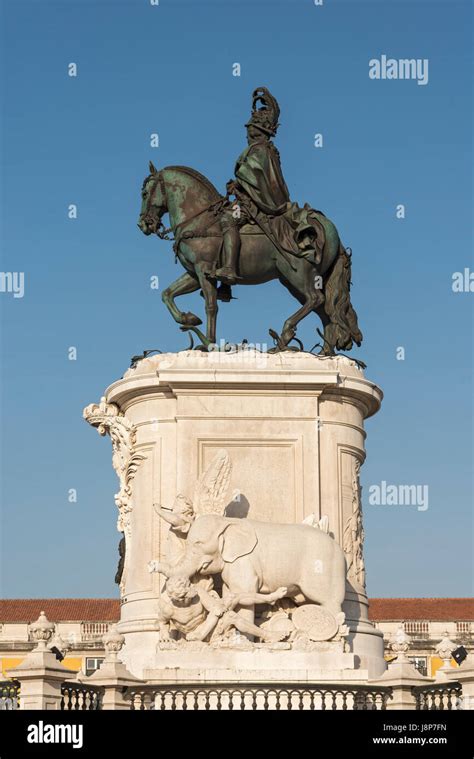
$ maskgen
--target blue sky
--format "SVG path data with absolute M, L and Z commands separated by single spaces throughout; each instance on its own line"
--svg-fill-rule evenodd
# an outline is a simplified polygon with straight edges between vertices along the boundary
M 25 297 L 0 292 L 2 315 L 1 400 L 2 404 L 1 595 L 9 597 L 114 595 L 118 537 L 113 493 L 118 489 L 108 440 L 102 440 L 82 419 L 82 409 L 125 371 L 131 355 L 150 347 L 177 351 L 188 344 L 148 283 L 155 274 L 165 286 L 178 276 L 170 244 L 144 237 L 136 228 L 141 186 L 150 158 L 156 165 L 183 164 L 198 168 L 222 190 L 244 145 L 252 89 L 268 86 L 281 103 L 281 126 L 276 140 L 292 199 L 320 208 L 336 223 L 344 243 L 353 249 L 353 299 L 366 340 L 354 354 L 368 363 L 367 376 L 382 387 L 386 396 L 380 414 L 367 422 L 367 460 L 362 472 L 368 590 L 371 596 L 468 596 L 473 588 L 472 482 L 472 293 L 452 293 L 452 273 L 472 269 L 472 104 L 471 11 L 469 2 L 339 2 L 231 0 L 161 0 L 157 8 L 145 1 L 3 1 L 1 129 L 1 270 L 25 272 Z M 219 311 L 219 334 L 229 340 L 268 341 L 268 327 L 279 327 L 295 305 L 277 282 L 258 288 L 239 288 L 238 300 Z M 368 60 L 382 56 L 429 59 L 429 82 L 370 80 Z M 383 482 L 429 486 L 429 508 L 370 506 L 368 487 Z M 317 318 L 308 317 L 297 333 L 308 348 L 316 342 Z M 202 310 L 202 298 L 189 295 L 186 308 Z M 68 204 L 78 204 L 78 219 L 67 219 Z M 152 150 L 148 137 L 157 131 L 161 147 Z M 324 148 L 313 147 L 313 134 L 323 133 Z M 68 63 L 77 62 L 78 77 L 67 76 Z M 406 218 L 396 219 L 396 204 L 405 204 Z M 77 361 L 68 361 L 68 347 L 77 347 Z M 77 488 L 77 504 L 67 501 L 70 488 Z M 234 62 L 241 64 L 241 77 L 231 75 Z M 398 346 L 405 347 L 405 361 L 395 358 Z

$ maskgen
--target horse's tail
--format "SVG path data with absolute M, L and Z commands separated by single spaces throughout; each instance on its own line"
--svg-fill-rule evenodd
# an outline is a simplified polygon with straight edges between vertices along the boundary
M 354 341 L 359 347 L 364 338 L 358 326 L 358 322 L 356 313 L 352 306 L 350 298 L 351 274 L 351 254 L 339 242 L 339 253 L 328 278 L 325 283 L 325 300 L 324 309 L 331 322 L 326 326 L 324 334 L 325 339 L 330 346 L 339 350 L 351 350 Z

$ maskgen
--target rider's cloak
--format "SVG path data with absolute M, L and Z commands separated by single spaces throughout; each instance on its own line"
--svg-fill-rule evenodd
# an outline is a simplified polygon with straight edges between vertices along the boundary
M 235 174 L 239 187 L 249 196 L 260 212 L 266 214 L 268 223 L 280 246 L 295 256 L 304 257 L 313 263 L 320 264 L 324 242 L 324 231 L 317 214 L 323 215 L 306 205 L 302 209 L 295 203 L 290 203 L 289 192 L 282 173 L 278 150 L 270 140 L 263 140 L 251 144 L 244 150 L 237 160 L 235 168 Z
M 285 211 L 289 196 L 289 192 L 283 177 L 278 152 L 272 142 L 266 140 L 253 143 L 244 150 L 237 160 L 235 168 L 235 175 L 239 183 L 260 210 L 267 215 L 274 216 L 278 215 Z

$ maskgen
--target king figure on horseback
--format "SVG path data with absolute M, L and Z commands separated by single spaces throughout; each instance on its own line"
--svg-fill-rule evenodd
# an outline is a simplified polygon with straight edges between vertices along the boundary
M 323 354 L 330 355 L 336 350 L 349 350 L 354 342 L 359 345 L 362 339 L 350 298 L 351 272 L 351 256 L 342 244 L 335 226 L 325 214 L 305 204 L 303 208 L 289 199 L 289 192 L 282 173 L 278 151 L 271 139 L 277 132 L 280 109 L 276 100 L 264 86 L 253 91 L 251 118 L 246 124 L 248 145 L 237 160 L 234 179 L 227 184 L 227 193 L 224 198 L 206 177 L 194 169 L 184 166 L 167 166 L 158 171 L 150 162 L 150 173 L 143 182 L 141 207 L 138 226 L 145 235 L 156 234 L 163 240 L 174 234 L 174 254 L 186 271 L 162 291 L 162 299 L 181 329 L 193 331 L 202 342 L 203 350 L 215 344 L 218 300 L 228 302 L 231 298 L 231 285 L 258 285 L 278 278 L 300 303 L 300 308 L 287 318 L 280 333 L 270 330 L 276 350 L 286 350 L 295 338 L 297 324 L 312 312 L 321 319 L 324 330 Z M 181 311 L 175 301 L 176 297 L 201 290 L 205 303 L 207 322 L 205 333 L 197 328 L 203 322 L 196 314 Z M 162 221 L 164 214 L 169 214 L 170 226 L 167 230 Z
M 216 277 L 227 284 L 233 284 L 239 279 L 236 270 L 241 244 L 239 228 L 248 223 L 255 223 L 258 214 L 274 217 L 284 213 L 289 202 L 289 193 L 282 172 L 278 150 L 270 139 L 276 135 L 280 110 L 276 100 L 264 86 L 254 91 L 251 118 L 246 124 L 248 146 L 238 158 L 235 167 L 235 178 L 227 183 L 227 199 L 231 195 L 235 195 L 236 203 L 229 201 L 222 209 L 219 221 L 223 236 L 223 266 L 215 271 Z M 263 107 L 256 107 L 260 101 Z

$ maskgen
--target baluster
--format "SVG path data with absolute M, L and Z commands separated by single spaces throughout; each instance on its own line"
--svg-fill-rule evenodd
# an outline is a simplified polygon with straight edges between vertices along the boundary
M 257 689 L 253 689 L 251 692 L 252 702 L 252 707 L 251 705 L 252 710 L 256 710 L 257 708 Z
M 277 688 L 275 691 L 276 700 L 275 709 L 276 710 L 280 710 L 281 708 L 281 699 L 282 691 Z
M 268 710 L 269 708 L 269 693 L 268 689 L 263 689 L 263 710 Z

